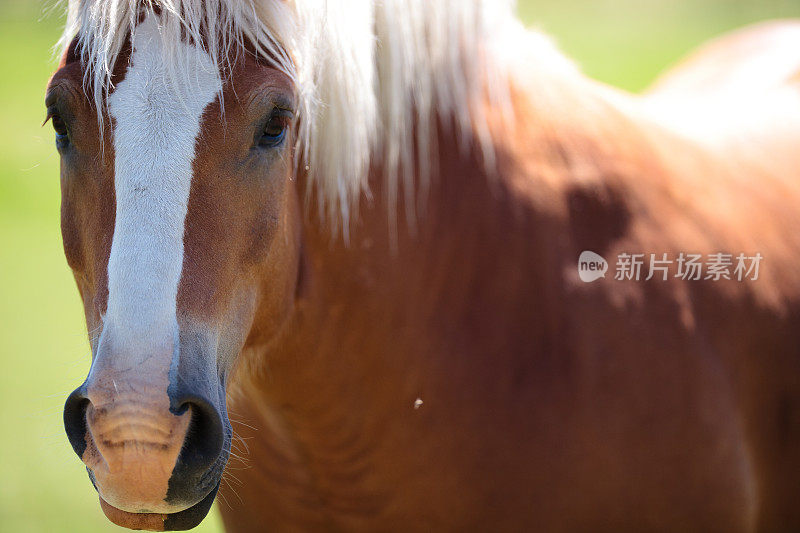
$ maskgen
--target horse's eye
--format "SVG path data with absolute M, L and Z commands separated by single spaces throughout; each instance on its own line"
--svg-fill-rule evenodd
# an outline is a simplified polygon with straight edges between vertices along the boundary
M 275 147 L 281 144 L 291 123 L 292 115 L 291 111 L 276 108 L 272 113 L 262 133 L 259 143 L 261 147 Z
M 56 144 L 59 149 L 65 147 L 69 140 L 69 132 L 66 123 L 57 111 L 48 108 L 48 118 L 51 122 L 56 135 Z
M 55 131 L 58 136 L 65 136 L 68 134 L 66 125 L 63 120 L 59 115 L 54 115 L 51 120 L 52 120 L 52 124 Z

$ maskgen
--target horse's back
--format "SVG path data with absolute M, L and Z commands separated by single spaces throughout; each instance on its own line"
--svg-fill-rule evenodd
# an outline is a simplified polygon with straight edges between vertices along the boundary
M 704 144 L 727 148 L 733 158 L 743 157 L 767 164 L 773 174 L 783 174 L 787 168 L 796 168 L 800 161 L 800 82 L 800 20 L 766 22 L 747 27 L 722 36 L 703 46 L 676 67 L 664 74 L 642 98 L 643 107 L 649 115 L 665 126 Z
M 773 190 L 783 189 L 785 199 L 800 205 L 800 180 L 796 176 L 800 163 L 800 20 L 765 22 L 747 27 L 722 36 L 703 46 L 676 67 L 664 74 L 640 100 L 645 114 L 661 126 L 712 150 L 739 174 L 737 179 L 766 185 L 774 182 Z
M 705 44 L 672 69 L 663 74 L 648 91 L 650 96 L 694 99 L 699 98 L 718 99 L 720 94 L 757 95 L 789 83 L 800 83 L 800 19 L 762 22 L 726 34 Z

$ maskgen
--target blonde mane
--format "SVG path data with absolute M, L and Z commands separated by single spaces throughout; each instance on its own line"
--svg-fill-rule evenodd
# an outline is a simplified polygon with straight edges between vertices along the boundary
M 129 34 L 135 31 L 142 10 L 160 10 L 160 33 L 167 51 L 187 38 L 204 45 L 216 64 L 226 72 L 245 42 L 293 78 L 299 102 L 298 161 L 305 167 L 318 194 L 320 213 L 332 221 L 341 220 L 344 231 L 361 194 L 368 192 L 367 177 L 370 165 L 379 161 L 387 176 L 389 203 L 393 206 L 402 186 L 407 208 L 414 210 L 413 173 L 418 170 L 422 189 L 428 184 L 437 119 L 446 124 L 455 124 L 456 134 L 466 148 L 476 141 L 488 164 L 493 161 L 493 142 L 486 130 L 485 104 L 508 105 L 509 59 L 520 53 L 518 37 L 525 31 L 514 15 L 514 0 L 69 0 L 68 22 L 60 44 L 67 46 L 77 36 L 99 114 L 108 93 L 113 66 Z M 174 76 L 188 75 L 174 53 L 170 70 Z

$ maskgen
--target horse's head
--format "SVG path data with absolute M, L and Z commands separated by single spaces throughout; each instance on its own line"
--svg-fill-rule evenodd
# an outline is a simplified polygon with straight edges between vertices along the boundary
M 225 69 L 189 37 L 166 44 L 155 14 L 149 13 L 122 47 L 99 113 L 96 101 L 85 94 L 86 67 L 78 41 L 70 47 L 48 88 L 46 102 L 61 159 L 62 227 L 65 253 L 81 293 L 92 344 L 93 361 L 86 381 L 68 398 L 63 416 L 70 443 L 86 465 L 107 517 L 123 526 L 151 529 L 184 529 L 198 524 L 212 504 L 229 454 L 232 432 L 226 411 L 226 380 L 244 343 L 267 339 L 290 311 L 297 278 L 300 222 L 297 195 L 292 183 L 294 91 L 290 77 L 244 51 Z

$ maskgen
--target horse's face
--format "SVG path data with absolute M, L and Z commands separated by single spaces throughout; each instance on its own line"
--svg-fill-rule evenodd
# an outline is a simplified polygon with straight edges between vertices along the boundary
M 69 397 L 63 414 L 71 445 L 85 463 L 108 517 L 123 526 L 152 529 L 181 529 L 195 526 L 205 515 L 213 501 L 228 455 L 232 433 L 225 406 L 225 384 L 237 354 L 246 343 L 266 340 L 290 310 L 297 277 L 300 221 L 297 197 L 291 180 L 293 92 L 289 78 L 243 54 L 225 82 L 205 51 L 185 42 L 177 49 L 163 50 L 156 23 L 148 18 L 138 26 L 131 50 L 117 62 L 102 133 L 93 102 L 82 90 L 84 71 L 74 52 L 68 52 L 48 88 L 47 101 L 61 157 L 62 229 L 66 255 L 80 290 L 92 342 L 93 362 L 87 380 Z M 178 54 L 190 75 L 164 72 L 164 54 Z

